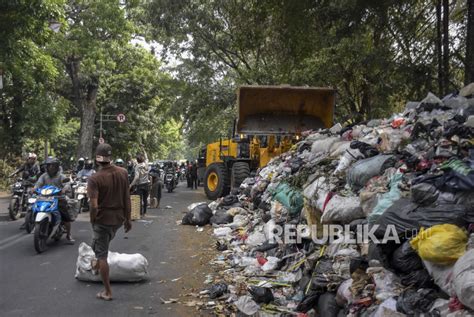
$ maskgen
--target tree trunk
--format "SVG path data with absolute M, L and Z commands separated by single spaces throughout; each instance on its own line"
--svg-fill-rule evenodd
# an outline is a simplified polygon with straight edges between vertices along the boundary
M 95 131 L 94 126 L 96 111 L 96 103 L 98 88 L 98 78 L 92 77 L 86 85 L 82 83 L 79 77 L 81 59 L 75 56 L 69 56 L 65 62 L 66 70 L 71 80 L 72 88 L 71 87 L 72 93 L 70 97 L 73 104 L 81 114 L 81 120 L 79 141 L 76 152 L 78 157 L 84 157 L 92 158 L 92 151 L 94 131 Z
M 443 0 L 443 72 L 444 76 L 443 80 L 444 94 L 445 96 L 449 91 L 449 57 L 450 59 L 449 52 L 449 0 Z
M 464 83 L 467 85 L 472 82 L 474 82 L 474 0 L 467 0 L 467 23 L 466 46 L 465 70 Z
M 94 131 L 94 125 L 96 113 L 96 101 L 98 89 L 98 79 L 92 79 L 91 83 L 88 84 L 87 89 L 87 96 L 82 108 L 82 112 L 80 132 L 80 138 L 78 146 L 77 153 L 78 157 L 85 157 L 92 158 L 92 151 Z
M 442 55 L 442 26 L 441 28 L 442 23 L 441 4 L 441 0 L 437 0 L 436 9 L 436 32 L 437 30 L 436 47 L 437 64 L 438 72 L 438 95 L 440 96 L 442 95 L 444 91 L 443 82 L 444 76 L 443 72 Z

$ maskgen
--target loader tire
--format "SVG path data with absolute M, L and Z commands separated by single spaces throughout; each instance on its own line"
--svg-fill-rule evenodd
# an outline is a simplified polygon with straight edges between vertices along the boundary
M 214 163 L 210 165 L 206 170 L 204 182 L 204 187 L 206 195 L 209 199 L 214 200 L 220 197 L 227 195 L 230 191 L 230 180 L 229 174 L 226 167 L 223 163 Z
M 250 168 L 248 163 L 244 162 L 235 162 L 232 167 L 231 181 L 232 187 L 232 188 L 236 188 L 238 189 L 244 180 L 250 176 Z

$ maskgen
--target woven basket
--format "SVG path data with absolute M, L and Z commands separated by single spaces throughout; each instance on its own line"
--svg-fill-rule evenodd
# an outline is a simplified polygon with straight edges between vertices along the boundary
M 140 215 L 140 196 L 138 195 L 132 195 L 130 196 L 131 202 L 131 220 L 136 220 L 141 218 Z

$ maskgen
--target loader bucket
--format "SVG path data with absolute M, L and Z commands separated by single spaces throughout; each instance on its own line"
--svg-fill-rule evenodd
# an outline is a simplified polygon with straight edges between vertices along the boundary
M 332 126 L 333 120 L 335 101 L 335 90 L 330 88 L 317 88 L 301 87 L 279 86 L 241 86 L 238 91 L 238 113 L 237 132 L 243 134 L 299 134 L 304 131 L 313 129 L 328 128 Z

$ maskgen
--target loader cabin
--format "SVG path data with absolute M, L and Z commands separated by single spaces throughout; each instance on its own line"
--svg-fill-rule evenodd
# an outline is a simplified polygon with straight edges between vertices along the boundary
M 207 145 L 205 152 L 199 156 L 205 156 L 205 170 L 203 181 L 206 194 L 209 199 L 214 199 L 227 195 L 232 188 L 238 188 L 244 179 L 250 176 L 259 168 L 264 166 L 274 157 L 289 150 L 299 139 L 304 131 L 330 128 L 333 123 L 336 90 L 329 88 L 293 87 L 289 86 L 242 86 L 237 90 L 238 117 L 235 125 L 233 138 L 218 141 Z

